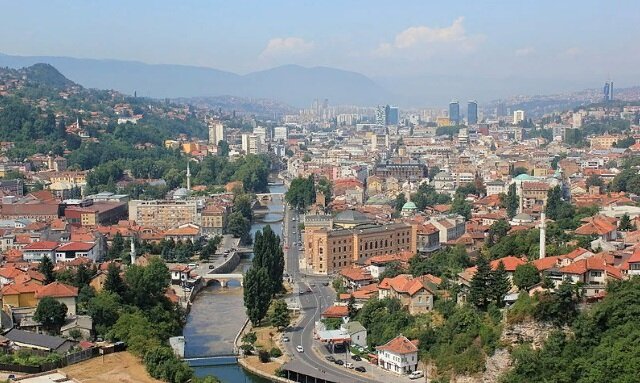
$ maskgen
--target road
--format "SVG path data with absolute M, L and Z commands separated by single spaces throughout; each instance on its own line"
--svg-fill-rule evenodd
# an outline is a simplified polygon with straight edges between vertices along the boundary
M 283 231 L 286 259 L 286 271 L 295 283 L 294 292 L 297 296 L 297 300 L 303 316 L 300 322 L 286 334 L 291 340 L 286 344 L 287 353 L 293 356 L 294 361 L 299 362 L 315 372 L 316 376 L 320 378 L 324 375 L 328 379 L 343 382 L 369 383 L 378 381 L 366 377 L 361 374 L 327 361 L 319 354 L 324 355 L 328 354 L 323 345 L 313 340 L 313 333 L 316 321 L 320 319 L 321 313 L 334 302 L 335 293 L 330 285 L 328 277 L 304 275 L 299 268 L 299 261 L 300 253 L 298 244 L 301 240 L 299 229 L 300 215 L 287 207 L 283 224 Z M 303 345 L 304 353 L 298 353 L 295 349 L 297 345 Z M 367 366 L 368 372 L 371 367 Z M 328 286 L 322 284 L 327 282 Z M 310 289 L 310 293 L 305 292 Z

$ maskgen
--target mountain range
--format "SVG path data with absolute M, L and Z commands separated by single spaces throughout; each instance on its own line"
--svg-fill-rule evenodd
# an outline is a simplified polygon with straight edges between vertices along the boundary
M 0 53 L 0 66 L 14 68 L 26 67 L 38 63 L 48 63 L 58 69 L 65 77 L 88 88 L 112 89 L 125 93 L 154 98 L 207 97 L 229 95 L 252 99 L 256 98 L 277 100 L 297 107 L 309 106 L 314 100 L 328 98 L 332 104 L 372 105 L 389 102 L 390 92 L 369 78 L 359 73 L 326 67 L 313 67 L 309 68 L 296 65 L 286 65 L 242 75 L 210 68 L 180 65 L 150 64 L 134 61 L 88 59 L 48 56 L 15 56 Z

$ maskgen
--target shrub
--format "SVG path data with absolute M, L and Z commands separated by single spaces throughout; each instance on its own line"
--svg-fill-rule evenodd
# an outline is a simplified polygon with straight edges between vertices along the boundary
M 275 347 L 273 347 L 270 351 L 270 356 L 274 358 L 278 358 L 278 357 L 282 356 L 282 352 L 279 348 Z
M 258 352 L 258 356 L 261 363 L 268 363 L 270 360 L 270 353 L 265 350 L 261 350 Z

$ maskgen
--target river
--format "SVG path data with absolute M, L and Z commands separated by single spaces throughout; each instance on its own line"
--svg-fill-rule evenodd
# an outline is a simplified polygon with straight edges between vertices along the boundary
M 217 284 L 204 289 L 199 293 L 191 307 L 183 333 L 185 337 L 185 357 L 189 358 L 202 356 L 223 355 L 231 355 L 233 351 L 233 342 L 236 335 L 246 318 L 243 300 L 242 288 L 235 282 L 229 282 L 228 288 L 223 289 Z M 238 364 L 228 363 L 214 366 L 193 366 L 197 376 L 201 377 L 209 375 L 217 376 L 223 383 L 240 383 L 244 382 L 265 383 L 269 380 L 245 372 Z M 269 211 L 263 220 L 274 221 L 281 216 L 283 209 L 283 202 L 281 198 L 274 197 L 268 204 Z M 251 263 L 251 256 L 242 260 L 234 272 L 245 272 Z M 252 237 L 267 224 L 256 220 L 251 227 Z M 270 193 L 282 193 L 286 190 L 284 186 L 270 186 Z M 270 224 L 275 233 L 280 235 L 282 230 L 281 222 Z

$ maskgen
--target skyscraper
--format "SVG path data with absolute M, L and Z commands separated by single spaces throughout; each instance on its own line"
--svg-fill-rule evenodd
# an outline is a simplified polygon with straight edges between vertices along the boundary
M 613 81 L 607 81 L 604 86 L 603 93 L 604 98 L 603 96 L 605 102 L 612 101 L 613 99 Z
M 214 121 L 209 123 L 209 144 L 217 146 L 219 142 L 225 140 L 225 136 L 224 125 L 220 122 Z
M 470 125 L 474 125 L 478 123 L 478 106 L 476 101 L 473 100 L 468 102 L 467 117 L 469 126 Z
M 399 121 L 399 112 L 398 107 L 390 106 L 391 105 L 386 105 L 385 110 L 385 124 L 386 126 L 393 125 L 398 125 Z
M 449 118 L 452 125 L 458 125 L 460 121 L 460 109 L 459 104 L 457 100 L 453 100 L 449 105 Z
M 515 125 L 519 123 L 525 119 L 525 114 L 523 110 L 515 110 L 513 113 L 513 124 Z

